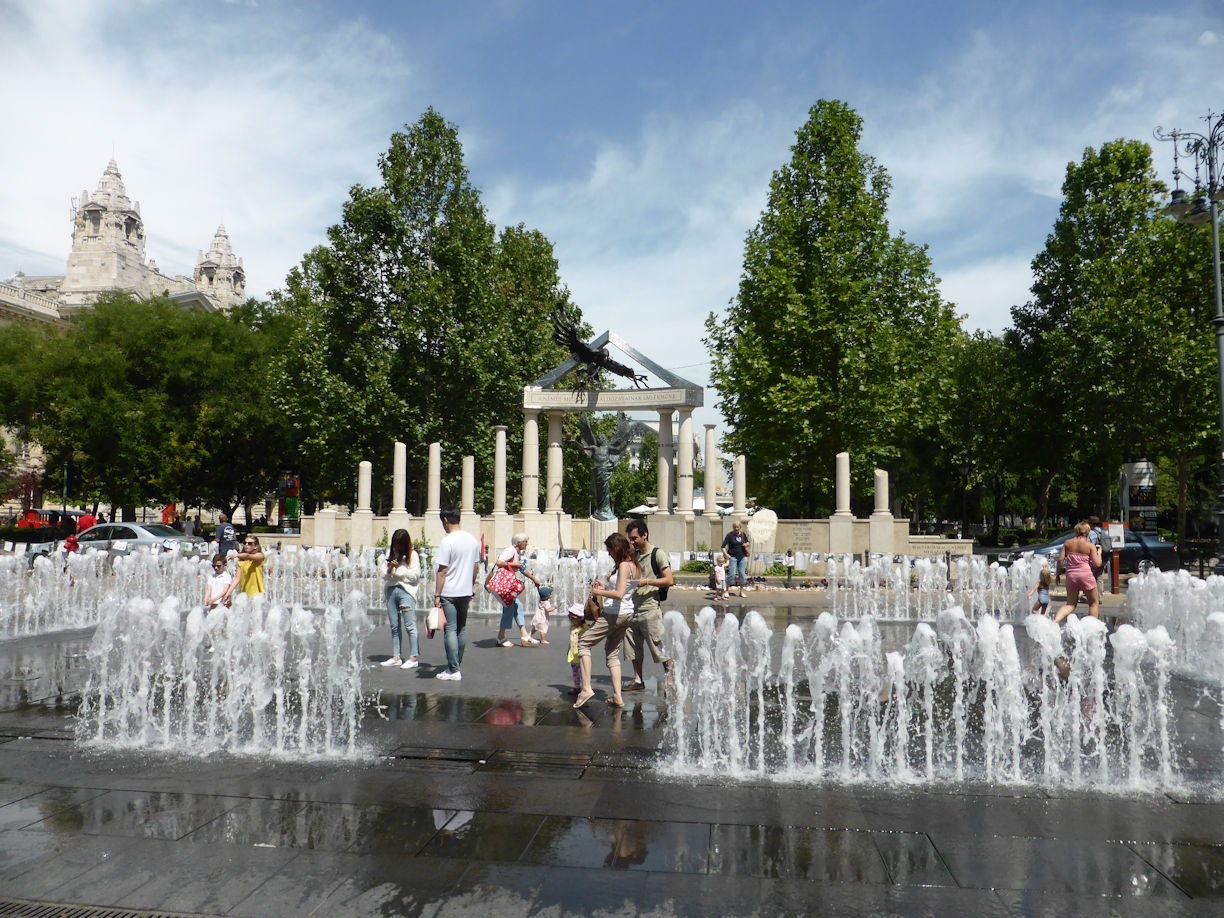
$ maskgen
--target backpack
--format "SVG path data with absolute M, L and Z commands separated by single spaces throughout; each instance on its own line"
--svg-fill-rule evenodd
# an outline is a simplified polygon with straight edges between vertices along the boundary
M 653 573 L 656 578 L 661 577 L 661 571 L 657 563 L 656 554 L 662 548 L 657 547 L 652 548 L 650 562 Z M 669 592 L 669 587 L 658 587 L 658 597 L 660 602 L 666 600 Z

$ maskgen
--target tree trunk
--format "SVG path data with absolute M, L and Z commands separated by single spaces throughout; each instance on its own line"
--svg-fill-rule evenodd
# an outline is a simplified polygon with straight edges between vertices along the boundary
M 1189 475 L 1189 455 L 1184 451 L 1177 454 L 1177 508 L 1176 521 L 1177 541 L 1184 549 L 1186 534 L 1188 485 Z

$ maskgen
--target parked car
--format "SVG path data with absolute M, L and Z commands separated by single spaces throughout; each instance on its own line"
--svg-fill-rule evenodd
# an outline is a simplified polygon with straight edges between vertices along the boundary
M 189 536 L 167 525 L 156 523 L 115 522 L 96 525 L 77 535 L 81 551 L 91 548 L 123 552 L 156 545 L 167 551 L 202 552 L 207 544 L 204 538 L 194 535 Z
M 1128 574 L 1144 572 L 1157 568 L 1164 571 L 1176 570 L 1181 567 L 1176 544 L 1147 533 L 1125 529 L 1125 546 L 1119 551 L 1119 574 Z M 1064 543 L 1075 535 L 1072 529 L 1049 541 L 1016 549 L 1005 556 L 1005 561 L 1014 561 L 1029 554 L 1049 558 L 1053 571 Z

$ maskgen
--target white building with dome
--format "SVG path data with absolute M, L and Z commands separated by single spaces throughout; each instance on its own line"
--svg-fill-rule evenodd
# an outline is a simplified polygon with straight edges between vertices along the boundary
M 111 159 L 92 195 L 86 190 L 72 202 L 73 241 L 64 276 L 27 276 L 21 273 L 0 284 L 0 322 L 23 321 L 57 325 L 78 310 L 90 307 L 100 294 L 114 291 L 125 292 L 145 300 L 163 294 L 187 306 L 211 310 L 228 310 L 246 301 L 245 276 L 242 259 L 235 257 L 224 226 L 219 226 L 207 251 L 200 251 L 192 277 L 164 275 L 153 259 L 146 259 L 144 226 L 139 204 L 128 197 L 117 163 Z

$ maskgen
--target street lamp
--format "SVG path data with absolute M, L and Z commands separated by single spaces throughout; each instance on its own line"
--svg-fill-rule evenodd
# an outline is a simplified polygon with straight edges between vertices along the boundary
M 1211 230 L 1214 288 L 1214 323 L 1216 335 L 1218 370 L 1217 386 L 1221 425 L 1219 489 L 1216 510 L 1218 538 L 1217 557 L 1214 573 L 1224 575 L 1224 308 L 1221 297 L 1221 273 L 1219 231 L 1219 203 L 1224 200 L 1224 182 L 1221 175 L 1221 153 L 1224 149 L 1224 116 L 1209 112 L 1203 119 L 1207 126 L 1205 133 L 1180 131 L 1176 129 L 1166 133 L 1158 126 L 1154 133 L 1157 140 L 1172 142 L 1174 151 L 1174 179 L 1177 186 L 1183 176 L 1189 179 L 1189 173 L 1180 168 L 1180 156 L 1194 161 L 1194 191 L 1192 201 L 1179 186 L 1173 191 L 1170 203 L 1162 213 L 1196 226 L 1209 221 Z M 1206 185 L 1202 184 L 1201 175 L 1206 170 Z

